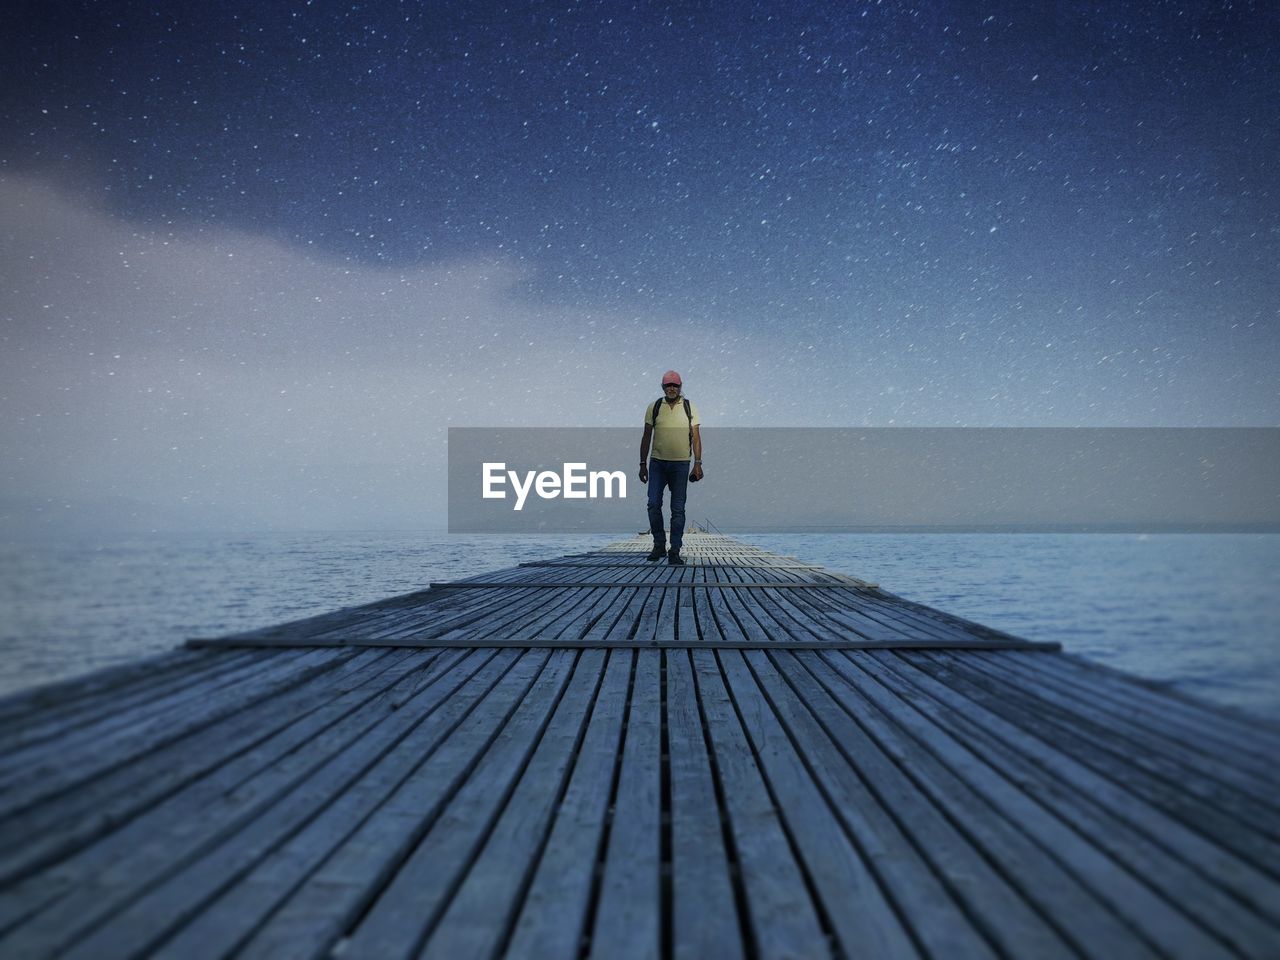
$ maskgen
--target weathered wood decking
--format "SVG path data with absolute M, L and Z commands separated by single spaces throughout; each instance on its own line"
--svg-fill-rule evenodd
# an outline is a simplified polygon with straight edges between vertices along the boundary
M 1280 733 L 1261 723 L 903 600 L 850 579 L 718 537 L 690 535 L 687 569 L 645 564 L 641 540 L 228 639 L 0 701 L 0 957 L 165 957 L 690 957 L 1280 956 Z

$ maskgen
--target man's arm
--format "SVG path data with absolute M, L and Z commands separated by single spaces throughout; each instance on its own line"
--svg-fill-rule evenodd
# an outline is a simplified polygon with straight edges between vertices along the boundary
M 646 422 L 643 433 L 640 450 L 640 467 L 639 478 L 642 483 L 647 483 L 648 479 L 647 462 L 653 431 L 653 426 Z
M 695 425 L 692 427 L 693 437 L 693 450 L 694 464 L 691 473 L 691 477 L 697 479 L 701 479 L 703 474 L 701 462 L 702 456 L 702 445 L 700 433 L 700 425 Z

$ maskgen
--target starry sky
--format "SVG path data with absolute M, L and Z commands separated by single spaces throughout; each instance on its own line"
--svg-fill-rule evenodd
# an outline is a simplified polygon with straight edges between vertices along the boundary
M 703 416 L 710 464 L 716 426 L 1274 426 L 1280 424 L 1280 183 L 1280 13 L 1269 3 L 817 3 L 140 3 L 102 1 L 9 4 L 0 46 L 0 529 L 334 529 L 442 526 L 447 426 L 637 426 L 665 368 L 678 368 Z

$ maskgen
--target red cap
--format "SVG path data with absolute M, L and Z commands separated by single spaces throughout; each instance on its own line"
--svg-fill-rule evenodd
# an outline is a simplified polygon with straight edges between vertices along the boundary
M 664 387 L 669 384 L 674 384 L 682 387 L 682 381 L 680 376 L 675 370 L 669 370 L 662 376 L 662 384 Z

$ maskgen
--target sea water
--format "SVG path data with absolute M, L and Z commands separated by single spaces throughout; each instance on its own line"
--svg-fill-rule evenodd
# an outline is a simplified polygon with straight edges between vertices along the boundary
M 1058 641 L 1069 651 L 1174 686 L 1191 694 L 1280 722 L 1280 535 L 840 534 L 738 535 L 742 540 L 874 582 L 891 592 L 1030 639 Z M 423 588 L 433 581 L 457 579 L 535 559 L 592 550 L 626 536 L 498 536 L 381 532 L 155 536 L 116 540 L 0 544 L 0 694 L 172 649 L 190 637 L 210 637 L 290 620 Z

